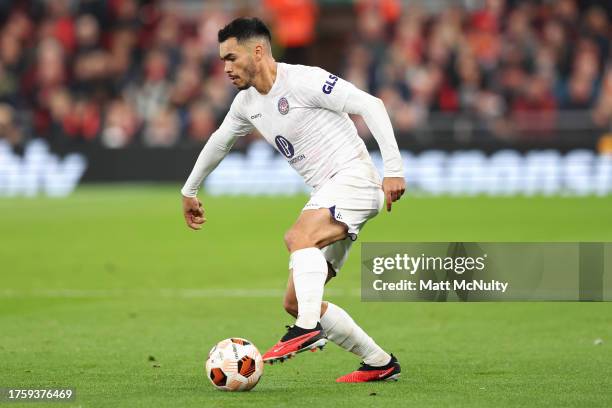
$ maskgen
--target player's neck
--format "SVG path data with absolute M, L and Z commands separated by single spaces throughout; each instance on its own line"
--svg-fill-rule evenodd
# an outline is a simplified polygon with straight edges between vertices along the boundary
M 273 86 L 277 76 L 277 62 L 273 59 L 269 59 L 264 65 L 253 85 L 260 94 L 265 95 L 269 93 Z

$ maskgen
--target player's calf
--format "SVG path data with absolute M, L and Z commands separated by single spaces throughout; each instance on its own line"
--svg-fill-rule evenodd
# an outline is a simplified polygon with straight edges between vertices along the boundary
M 286 312 L 293 317 L 297 318 L 298 314 L 298 303 L 295 290 L 293 278 L 293 273 L 294 272 L 290 271 L 288 280 L 287 287 L 283 301 L 283 307 Z M 335 276 L 335 272 L 333 268 L 328 261 L 328 274 L 325 283 L 326 284 Z M 327 302 L 321 302 L 321 316 L 326 312 L 327 308 Z
M 298 306 L 297 301 L 292 299 L 288 299 L 286 296 L 284 300 L 283 307 L 284 309 L 287 313 L 295 318 L 297 318 L 298 314 Z

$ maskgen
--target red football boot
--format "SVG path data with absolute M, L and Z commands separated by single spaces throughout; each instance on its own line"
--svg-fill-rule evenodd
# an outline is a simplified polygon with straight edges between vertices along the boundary
M 263 362 L 272 364 L 277 361 L 283 362 L 286 359 L 290 358 L 296 354 L 307 350 L 316 351 L 318 347 L 321 351 L 327 342 L 327 339 L 319 322 L 316 327 L 312 329 L 304 329 L 295 325 L 291 326 L 287 326 L 288 330 L 281 340 L 263 355 Z
M 368 365 L 363 362 L 358 370 L 336 379 L 336 382 L 343 383 L 353 383 L 377 381 L 396 381 L 401 374 L 401 368 L 397 359 L 391 354 L 391 360 L 384 366 L 377 367 Z

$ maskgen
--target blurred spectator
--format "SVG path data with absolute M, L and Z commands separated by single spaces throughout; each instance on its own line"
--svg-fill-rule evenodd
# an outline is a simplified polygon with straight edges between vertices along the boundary
M 74 106 L 71 94 L 64 88 L 60 88 L 53 91 L 52 92 L 49 98 L 50 129 L 49 136 L 56 140 L 61 140 L 62 136 L 69 134 L 69 127 L 68 122 Z
M 606 72 L 602 82 L 602 87 L 599 99 L 596 104 L 593 114 L 593 119 L 598 126 L 612 130 L 612 67 L 609 67 Z
M 5 139 L 12 146 L 18 146 L 22 141 L 22 134 L 20 130 L 16 125 L 14 109 L 10 106 L 6 104 L 2 103 L 0 106 L 0 140 Z
M 84 96 L 105 99 L 108 89 L 108 85 L 106 81 L 109 75 L 108 52 L 99 46 L 100 36 L 99 28 L 97 20 L 92 15 L 82 15 L 76 22 L 76 48 L 74 56 L 73 71 L 74 90 Z
M 34 127 L 38 134 L 47 135 L 50 130 L 51 121 L 49 109 L 50 101 L 50 97 L 54 91 L 63 87 L 67 84 L 68 78 L 67 68 L 65 64 L 65 56 L 59 41 L 49 38 L 44 40 L 40 43 L 36 53 L 36 62 L 33 68 L 33 82 L 26 77 L 29 99 L 34 109 Z
M 173 15 L 165 15 L 158 24 L 155 31 L 153 43 L 153 46 L 164 53 L 167 59 L 167 68 L 170 75 L 173 75 L 180 61 L 181 55 L 180 32 L 179 22 L 177 17 Z
M 51 36 L 58 40 L 65 51 L 69 54 L 73 51 L 76 45 L 74 18 L 72 13 L 70 0 L 49 0 L 46 2 L 47 10 L 47 23 Z
M 188 137 L 193 141 L 201 143 L 206 141 L 214 131 L 216 126 L 216 121 L 213 110 L 209 104 L 202 100 L 200 100 L 191 106 L 188 116 L 188 122 L 186 132 Z
M 111 148 L 121 148 L 127 146 L 133 141 L 140 126 L 140 121 L 135 111 L 130 103 L 123 99 L 118 99 L 110 102 L 106 114 L 103 126 L 101 139 L 102 145 Z
M 92 100 L 82 99 L 74 102 L 69 113 L 64 117 L 64 128 L 68 136 L 75 140 L 82 139 L 86 141 L 93 140 L 98 134 L 101 124 L 101 113 L 99 108 Z
M 204 98 L 210 105 L 219 123 L 224 118 L 227 113 L 227 108 L 231 103 L 229 89 L 230 84 L 228 84 L 224 77 L 212 77 L 205 81 L 203 88 L 203 94 Z
M 512 106 L 512 118 L 517 128 L 530 134 L 538 133 L 542 136 L 550 136 L 554 127 L 554 123 L 556 116 L 556 103 L 550 85 L 548 78 L 540 76 L 535 76 L 525 83 L 519 95 Z
M 284 52 L 280 60 L 292 64 L 303 64 L 307 62 L 307 54 L 308 46 L 314 42 L 316 18 L 318 10 L 315 0 L 264 0 L 263 4 L 272 21 L 272 30 L 274 40 L 284 48 Z
M 471 16 L 471 23 L 468 27 L 466 38 L 469 47 L 474 57 L 483 68 L 488 69 L 492 68 L 496 63 L 500 53 L 501 43 L 502 39 L 499 34 L 500 26 L 500 20 L 504 2 L 501 0 L 487 0 L 483 9 L 478 11 Z M 524 15 L 518 9 L 513 11 L 508 22 L 509 34 L 513 31 L 516 33 L 525 29 Z
M 153 147 L 169 147 L 174 145 L 178 141 L 180 129 L 180 122 L 177 114 L 175 110 L 168 108 L 164 108 L 156 114 L 154 118 L 148 122 L 143 135 L 143 142 L 146 146 Z
M 149 52 L 145 59 L 143 70 L 143 80 L 142 84 L 135 83 L 130 85 L 128 92 L 130 98 L 130 102 L 134 104 L 139 115 L 146 120 L 152 120 L 157 114 L 157 113 L 167 105 L 169 93 L 170 84 L 167 78 L 169 74 L 169 63 L 167 55 L 160 50 L 155 49 Z
M 107 69 L 110 77 L 114 83 L 114 90 L 126 88 L 129 84 L 136 81 L 138 73 L 137 62 L 139 55 L 137 51 L 137 43 L 138 41 L 136 32 L 129 28 L 125 27 L 115 29 L 110 35 L 110 46 Z
M 202 91 L 202 81 L 200 69 L 196 64 L 184 64 L 178 70 L 174 84 L 173 84 L 169 94 L 169 100 L 171 104 L 178 108 L 186 109 L 193 101 L 199 97 Z
M 139 7 L 136 0 L 109 0 L 108 3 L 113 20 L 116 27 L 121 28 L 139 29 L 141 26 L 141 22 L 138 16 L 139 12 Z
M 608 59 L 610 51 L 610 38 L 609 33 L 610 29 L 608 17 L 604 9 L 597 6 L 589 9 L 584 18 L 585 25 L 584 30 L 585 34 L 593 40 L 598 48 L 598 52 L 601 58 L 599 62 L 604 62 Z
M 20 73 L 23 69 L 22 49 L 20 43 L 16 37 L 9 34 L 5 34 L 0 39 L 0 100 L 14 104 L 18 103 L 19 87 L 19 79 Z
M 3 34 L 14 38 L 22 43 L 31 38 L 34 30 L 34 25 L 31 19 L 21 10 L 17 9 L 11 13 L 3 28 Z

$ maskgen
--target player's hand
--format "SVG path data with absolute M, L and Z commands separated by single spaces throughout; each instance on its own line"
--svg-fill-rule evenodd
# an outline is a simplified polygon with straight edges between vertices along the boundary
M 184 217 L 188 227 L 194 230 L 199 230 L 206 219 L 204 216 L 204 210 L 201 201 L 196 197 L 185 197 L 184 195 L 182 200 Z
M 405 181 L 403 177 L 384 177 L 382 187 L 385 197 L 387 211 L 391 211 L 392 203 L 399 200 L 404 193 L 406 186 Z

